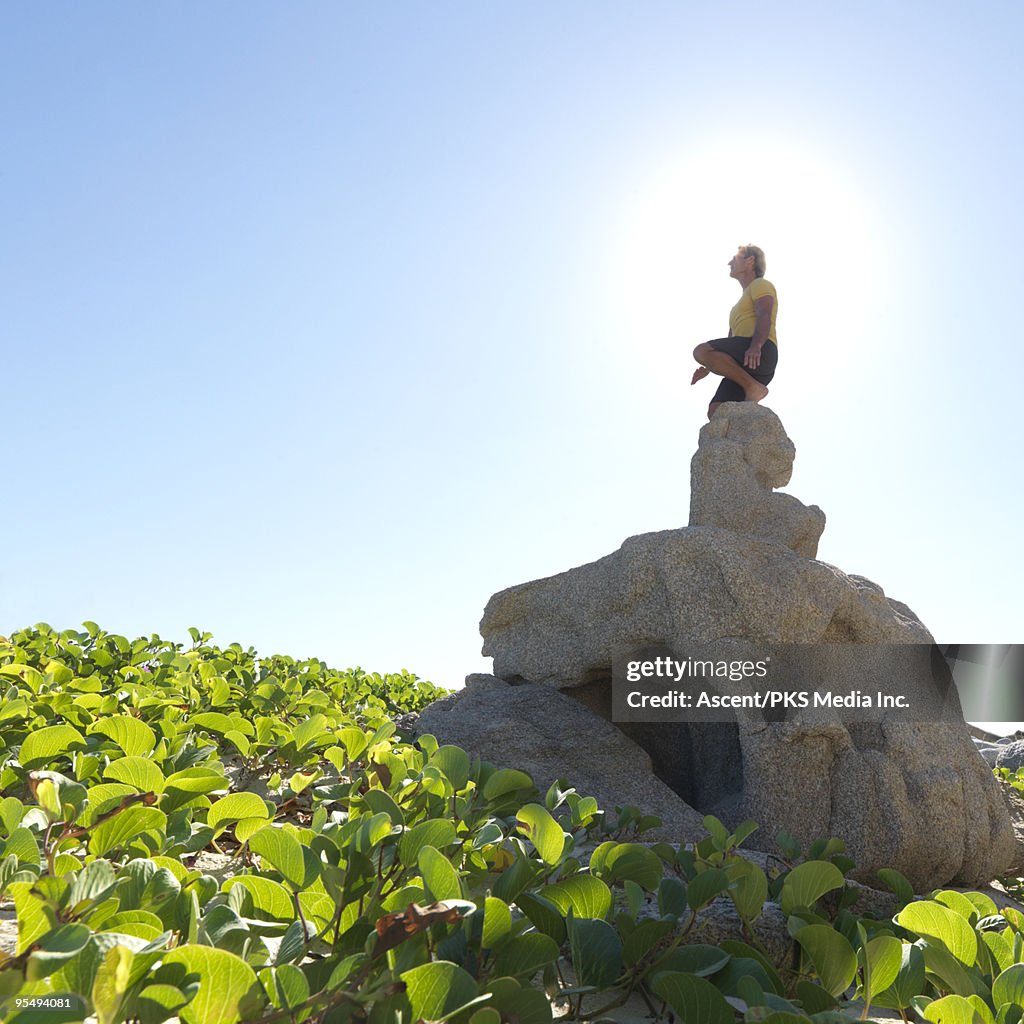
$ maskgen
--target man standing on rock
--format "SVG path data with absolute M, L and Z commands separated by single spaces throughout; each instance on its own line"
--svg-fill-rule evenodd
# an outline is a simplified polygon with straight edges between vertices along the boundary
M 764 252 L 756 246 L 747 245 L 740 247 L 729 263 L 730 275 L 744 288 L 740 299 L 730 312 L 729 337 L 705 342 L 695 348 L 693 354 L 700 366 L 694 373 L 690 384 L 695 384 L 712 372 L 723 378 L 708 408 L 709 420 L 720 405 L 726 402 L 752 401 L 759 402 L 768 395 L 767 383 L 774 377 L 778 357 L 776 331 L 777 296 L 774 286 L 764 278 L 766 264 Z

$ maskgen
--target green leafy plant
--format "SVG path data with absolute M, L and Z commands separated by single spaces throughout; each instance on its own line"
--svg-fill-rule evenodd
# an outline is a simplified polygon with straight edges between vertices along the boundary
M 9 952 L 0 953 L 0 1008 L 5 1020 L 38 1023 L 95 1016 L 102 1024 L 224 1024 L 281 1021 L 327 1024 L 450 1021 L 454 1024 L 546 1024 L 554 1019 L 595 1020 L 636 997 L 654 1019 L 832 1024 L 881 1005 L 928 1020 L 1018 1024 L 1024 1008 L 1022 916 L 996 910 L 984 896 L 941 891 L 922 901 L 897 872 L 880 872 L 902 908 L 889 922 L 853 917 L 852 863 L 837 839 L 801 845 L 782 835 L 779 854 L 763 867 L 740 852 L 757 825 L 705 819 L 707 836 L 695 844 L 646 843 L 643 834 L 659 821 L 636 807 L 605 808 L 561 779 L 541 793 L 522 769 L 489 763 L 427 735 L 410 738 L 396 723 L 445 692 L 407 673 L 382 675 L 211 644 L 212 636 L 193 628 L 189 648 L 154 636 L 130 640 L 85 622 L 83 631 L 56 631 L 42 623 L 0 641 L 0 894 L 16 911 L 17 935 Z M 769 902 L 783 915 L 792 941 L 782 962 L 769 956 L 758 932 Z M 708 914 L 734 914 L 744 939 L 713 946 L 696 940 Z

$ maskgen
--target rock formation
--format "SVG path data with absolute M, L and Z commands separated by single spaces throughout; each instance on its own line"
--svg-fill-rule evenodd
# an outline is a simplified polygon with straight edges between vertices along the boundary
M 950 883 L 973 885 L 993 879 L 1014 857 L 1014 837 L 1007 810 L 990 770 L 976 750 L 956 705 L 952 713 L 915 720 L 875 710 L 852 718 L 821 709 L 793 712 L 769 721 L 762 712 L 740 710 L 719 721 L 612 722 L 613 665 L 624 653 L 655 645 L 679 653 L 699 646 L 703 656 L 745 658 L 773 650 L 787 689 L 812 689 L 826 677 L 835 691 L 851 690 L 869 676 L 873 687 L 892 693 L 920 692 L 934 686 L 932 635 L 907 606 L 886 596 L 879 585 L 814 559 L 825 519 L 821 510 L 774 490 L 790 478 L 795 449 L 775 414 L 754 403 L 727 403 L 703 429 L 691 466 L 690 526 L 628 538 L 619 550 L 590 564 L 502 591 L 489 599 L 480 627 L 495 676 L 424 710 L 418 728 L 494 761 L 527 769 L 541 786 L 560 775 L 610 804 L 634 803 L 665 818 L 665 831 L 685 842 L 697 837 L 701 814 L 713 813 L 730 825 L 751 817 L 763 826 L 750 843 L 770 851 L 781 828 L 807 843 L 819 837 L 841 836 L 864 878 L 886 865 L 902 871 L 919 890 Z M 751 680 L 723 685 L 727 692 L 750 693 Z

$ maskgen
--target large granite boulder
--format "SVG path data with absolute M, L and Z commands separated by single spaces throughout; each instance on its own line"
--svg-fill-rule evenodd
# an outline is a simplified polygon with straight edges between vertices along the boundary
M 522 584 L 497 593 L 488 601 L 480 627 L 484 639 L 483 654 L 494 658 L 494 674 L 509 681 L 542 682 L 564 688 L 578 687 L 608 675 L 614 655 L 631 647 L 658 642 L 677 647 L 735 637 L 763 643 L 931 643 L 931 635 L 906 606 L 889 600 L 879 586 L 859 576 L 851 576 L 828 564 L 801 557 L 785 545 L 713 527 L 691 527 L 630 537 L 616 553 L 552 577 Z
M 698 815 L 712 812 L 730 825 L 751 817 L 763 826 L 749 843 L 769 851 L 782 828 L 806 843 L 820 837 L 841 836 L 864 877 L 887 865 L 903 872 L 919 891 L 946 884 L 977 885 L 996 877 L 1015 857 L 1009 814 L 990 770 L 973 745 L 952 692 L 942 713 L 915 718 L 874 710 L 857 717 L 813 710 L 790 712 L 775 719 L 744 711 L 713 721 L 619 721 L 611 725 L 613 669 L 623 654 L 654 645 L 680 653 L 694 648 L 743 657 L 774 650 L 787 689 L 809 688 L 826 677 L 836 691 L 853 690 L 866 680 L 885 694 L 923 693 L 935 684 L 933 637 L 913 612 L 873 582 L 814 559 L 824 514 L 774 490 L 788 481 L 795 450 L 774 413 L 754 403 L 727 403 L 703 429 L 693 463 L 690 526 L 628 538 L 618 551 L 589 564 L 504 590 L 489 599 L 481 624 L 485 654 L 494 658 L 494 675 L 511 685 L 490 687 L 484 711 L 474 709 L 483 698 L 469 694 L 429 714 L 429 732 L 511 766 L 547 748 L 550 762 L 540 774 L 586 780 L 578 788 L 621 801 L 620 753 L 604 759 L 598 750 L 624 751 L 616 730 L 649 755 L 654 772 L 643 775 L 636 752 L 629 754 L 630 803 L 667 808 L 685 831 L 695 821 L 666 799 L 666 786 Z M 560 691 L 556 703 L 541 703 L 536 694 Z M 749 693 L 751 682 L 724 688 Z

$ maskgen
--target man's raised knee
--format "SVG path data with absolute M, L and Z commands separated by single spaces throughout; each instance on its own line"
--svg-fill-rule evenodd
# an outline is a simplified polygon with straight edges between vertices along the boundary
M 693 351 L 693 355 L 694 359 L 700 362 L 712 351 L 712 346 L 706 342 L 698 345 Z

